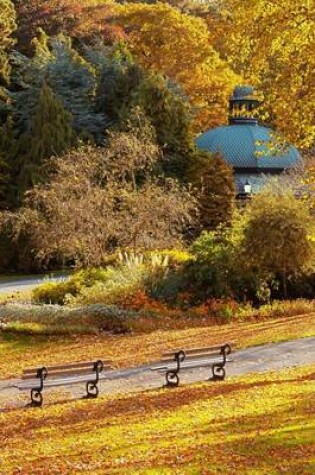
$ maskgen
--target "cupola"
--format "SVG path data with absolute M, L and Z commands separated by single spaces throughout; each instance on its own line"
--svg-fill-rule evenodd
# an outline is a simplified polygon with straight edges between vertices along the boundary
M 275 132 L 270 128 L 259 124 L 258 115 L 258 108 L 261 102 L 253 87 L 249 86 L 236 86 L 229 101 L 229 124 L 209 130 L 199 136 L 196 140 L 197 148 L 213 153 L 220 153 L 226 161 L 233 169 L 238 192 L 243 193 L 246 185 L 250 185 L 253 193 L 257 192 L 271 175 L 278 175 L 286 170 L 296 166 L 302 158 L 295 147 L 289 144 L 277 152 L 269 146 L 275 141 Z

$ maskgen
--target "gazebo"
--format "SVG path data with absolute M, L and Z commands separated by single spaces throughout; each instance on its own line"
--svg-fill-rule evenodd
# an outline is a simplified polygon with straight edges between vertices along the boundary
M 229 117 L 229 124 L 227 125 L 208 130 L 197 138 L 196 143 L 197 148 L 214 153 L 220 153 L 229 165 L 233 168 L 237 191 L 240 196 L 250 193 L 257 193 L 270 176 L 278 175 L 291 168 L 295 167 L 302 158 L 295 147 L 289 144 L 276 145 L 279 141 L 274 131 L 270 128 L 260 125 L 257 118 L 256 110 L 260 102 L 251 86 L 239 86 L 234 89 L 233 95 L 230 100 Z

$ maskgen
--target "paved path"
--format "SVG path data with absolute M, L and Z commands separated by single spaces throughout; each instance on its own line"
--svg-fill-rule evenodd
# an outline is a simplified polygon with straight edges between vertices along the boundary
M 59 281 L 67 279 L 69 274 L 60 272 L 56 274 L 42 274 L 26 276 L 20 276 L 22 277 L 14 276 L 0 277 L 0 293 L 7 293 L 26 290 L 29 290 L 35 287 L 44 282 L 53 281 Z
M 240 375 L 248 373 L 259 373 L 274 370 L 306 365 L 315 363 L 315 337 L 310 337 L 287 342 L 270 344 L 260 346 L 252 347 L 238 351 L 233 354 L 233 360 L 227 364 L 227 377 Z M 149 366 L 140 367 L 113 371 L 106 375 L 111 379 L 101 380 L 100 389 L 102 395 L 107 394 L 124 393 L 152 389 L 161 387 L 164 383 L 164 376 L 151 371 Z M 28 394 L 20 393 L 17 389 L 11 386 L 16 382 L 13 380 L 0 381 L 0 411 L 9 407 L 20 407 L 24 405 L 28 398 Z M 209 368 L 202 368 L 184 372 L 181 378 L 182 383 L 190 383 L 205 380 L 209 377 L 210 372 Z M 80 385 L 66 387 L 57 390 L 67 397 L 80 398 L 84 392 L 84 388 L 81 383 Z M 46 390 L 44 395 L 46 402 L 49 402 L 50 395 L 58 389 Z

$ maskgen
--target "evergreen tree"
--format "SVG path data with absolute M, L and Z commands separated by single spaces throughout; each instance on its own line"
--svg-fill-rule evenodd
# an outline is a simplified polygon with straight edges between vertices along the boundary
M 73 124 L 77 133 L 93 139 L 97 143 L 103 142 L 105 128 L 109 125 L 108 118 L 101 111 L 96 111 L 96 98 L 97 80 L 95 71 L 91 64 L 80 55 L 77 52 L 72 46 L 71 39 L 61 35 L 50 41 L 53 59 L 48 65 L 47 70 L 47 76 L 49 84 L 56 95 L 62 102 L 64 106 L 73 115 Z
M 5 122 L 8 114 L 8 95 L 5 88 L 8 84 L 10 77 L 11 68 L 9 62 L 9 52 L 14 43 L 14 41 L 11 36 L 14 31 L 16 26 L 15 21 L 15 12 L 13 4 L 10 0 L 0 0 L 0 126 Z
M 72 126 L 73 120 L 71 115 L 62 105 L 45 82 L 40 92 L 38 103 L 28 131 L 20 136 L 18 143 L 18 170 L 17 181 L 20 194 L 40 180 L 41 174 L 41 167 L 46 159 L 52 156 L 57 156 L 66 150 L 70 148 L 74 141 L 74 132 Z
M 133 95 L 132 106 L 140 106 L 151 121 L 156 130 L 157 138 L 159 145 L 163 147 L 170 153 L 181 153 L 185 154 L 192 149 L 192 136 L 190 128 L 190 108 L 188 102 L 185 101 L 178 88 L 160 75 L 151 73 L 146 75 Z
M 14 136 L 14 132 L 12 120 L 10 116 L 7 121 L 0 129 L 0 209 L 10 208 L 14 200 L 14 185 L 12 181 L 12 163 L 10 159 L 14 154 L 17 144 Z
M 12 72 L 12 87 L 10 93 L 10 97 L 13 104 L 13 122 L 16 138 L 29 130 L 31 121 L 38 102 L 39 95 L 44 82 L 47 77 L 47 70 L 49 63 L 53 61 L 53 56 L 49 48 L 49 40 L 44 32 L 40 32 L 38 38 L 34 39 L 33 43 L 35 51 L 33 57 L 29 58 L 19 52 L 15 52 L 12 56 L 12 61 L 14 65 Z
M 95 58 L 95 50 L 92 58 L 91 53 L 91 48 L 87 53 L 95 65 L 95 63 L 102 64 L 97 94 L 97 109 L 105 114 L 110 118 L 111 126 L 116 127 L 120 127 L 122 122 L 129 116 L 134 93 L 137 89 L 143 80 L 144 72 L 134 61 L 132 56 L 124 44 L 119 44 L 111 50 L 110 54 L 106 55 L 102 54 Z
M 77 53 L 72 47 L 70 39 L 62 36 L 50 40 L 42 30 L 37 38 L 33 42 L 35 53 L 33 57 L 29 58 L 19 53 L 15 54 L 14 59 L 15 67 L 13 77 L 13 82 L 16 90 L 11 95 L 15 105 L 14 110 L 14 119 L 17 136 L 29 130 L 31 117 L 33 117 L 38 97 L 44 81 L 46 82 L 63 105 L 73 116 L 73 126 L 77 134 L 81 136 L 86 136 L 98 143 L 102 142 L 105 129 L 108 125 L 108 118 L 101 112 L 96 111 L 96 97 L 97 79 L 94 66 Z
M 200 151 L 196 151 L 190 158 L 190 163 L 187 169 L 187 178 L 197 190 L 198 195 L 199 223 L 200 228 L 196 231 L 205 230 L 213 230 L 221 225 L 225 225 L 230 222 L 234 206 L 235 188 L 232 169 L 226 163 L 220 155 L 212 155 L 206 152 Z
M 163 170 L 166 175 L 186 182 L 186 172 L 190 157 L 194 150 L 193 139 L 191 128 L 191 113 L 190 106 L 181 93 L 180 89 L 174 84 L 159 75 L 151 73 L 146 75 L 143 81 L 134 95 L 133 104 L 141 107 L 151 122 L 156 132 L 157 142 L 163 150 Z

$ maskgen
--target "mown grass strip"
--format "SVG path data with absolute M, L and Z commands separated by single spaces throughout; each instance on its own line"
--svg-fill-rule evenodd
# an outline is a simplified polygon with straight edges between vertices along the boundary
M 235 341 L 236 348 L 240 348 L 267 343 L 284 341 L 311 336 L 315 336 L 315 313 L 307 315 L 277 319 L 266 322 L 237 323 L 179 330 L 160 330 L 145 334 L 84 336 L 58 337 L 30 336 L 6 333 L 0 334 L 0 379 L 19 376 L 22 370 L 26 366 L 46 365 L 68 361 L 78 361 L 98 357 L 112 360 L 115 367 L 129 367 L 152 362 L 157 360 L 163 350 L 181 346 L 185 347 L 202 346 L 220 343 L 224 341 Z
M 162 390 L 130 395 L 103 397 L 94 401 L 79 401 L 53 404 L 42 409 L 15 410 L 0 414 L 0 437 L 6 443 L 2 446 L 0 472 L 5 474 L 22 473 L 26 475 L 51 474 L 61 473 L 65 475 L 85 473 L 102 474 L 218 474 L 222 473 L 251 475 L 282 474 L 310 475 L 314 473 L 315 431 L 314 405 L 315 401 L 315 365 L 304 368 L 231 379 L 221 383 L 207 383 L 179 387 L 174 390 Z

